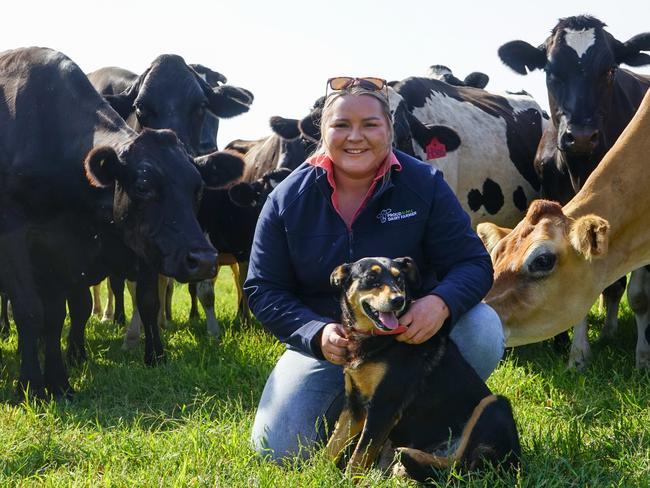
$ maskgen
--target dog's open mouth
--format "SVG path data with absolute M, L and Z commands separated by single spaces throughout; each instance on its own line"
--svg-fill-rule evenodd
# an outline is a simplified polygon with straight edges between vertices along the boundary
M 366 302 L 362 302 L 362 306 L 365 314 L 370 318 L 378 329 L 385 331 L 389 331 L 399 328 L 399 323 L 395 311 L 388 312 L 378 311 Z

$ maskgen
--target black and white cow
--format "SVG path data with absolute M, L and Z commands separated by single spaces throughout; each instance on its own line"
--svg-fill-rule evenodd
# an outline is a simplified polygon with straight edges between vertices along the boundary
M 410 122 L 416 156 L 440 169 L 471 219 L 474 226 L 483 221 L 495 221 L 502 225 L 513 225 L 521 219 L 530 200 L 539 196 L 539 180 L 533 168 L 535 152 L 548 116 L 528 94 L 494 94 L 472 87 L 454 86 L 436 79 L 412 77 L 396 83 L 393 88 L 403 99 L 413 117 Z M 458 136 L 450 147 L 428 129 L 441 126 L 451 128 Z
M 444 65 L 436 64 L 429 67 L 426 74 L 426 77 L 440 80 L 455 86 L 465 86 L 483 89 L 485 88 L 489 81 L 489 77 L 487 74 L 480 72 L 473 72 L 468 75 L 462 81 L 452 73 L 451 69 Z
M 72 393 L 59 344 L 68 298 L 71 318 L 85 323 L 91 311 L 89 287 L 115 269 L 138 280 L 138 303 L 146 326 L 145 362 L 152 365 L 164 359 L 164 351 L 156 325 L 158 272 L 183 281 L 202 279 L 214 274 L 216 254 L 203 235 L 195 215 L 204 184 L 221 185 L 241 175 L 241 161 L 227 156 L 222 166 L 218 153 L 196 165 L 172 130 L 147 130 L 139 134 L 130 129 L 92 86 L 81 70 L 68 57 L 47 48 L 26 48 L 0 53 L 0 286 L 10 297 L 19 338 L 21 360 L 19 386 L 35 393 L 68 394 Z M 44 368 L 39 365 L 39 340 L 45 345 Z
M 620 63 L 635 66 L 650 64 L 650 55 L 640 52 L 650 50 L 650 33 L 640 34 L 625 42 L 619 41 L 604 29 L 605 24 L 591 16 L 576 16 L 560 20 L 544 43 L 537 48 L 521 40 L 507 42 L 499 50 L 499 55 L 505 64 L 520 74 L 527 74 L 527 70 L 545 70 L 552 122 L 538 149 L 536 163 L 541 179 L 543 197 L 556 200 L 563 204 L 569 201 L 581 187 L 634 115 L 650 84 L 650 77 L 619 68 Z M 600 337 L 612 336 L 617 328 L 618 304 L 625 290 L 626 279 L 624 277 L 604 291 L 607 314 Z M 590 353 L 586 318 L 574 328 L 574 337 L 569 358 L 569 366 L 583 368 Z M 643 280 L 638 277 L 649 275 L 643 270 L 631 282 L 629 303 L 646 303 Z M 641 330 L 637 350 L 650 349 Z M 640 310 L 636 309 L 637 322 L 640 322 Z

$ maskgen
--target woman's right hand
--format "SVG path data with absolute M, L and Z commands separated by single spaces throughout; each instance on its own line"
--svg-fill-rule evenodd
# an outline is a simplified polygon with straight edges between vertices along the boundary
M 320 342 L 322 352 L 326 360 L 334 364 L 340 365 L 345 364 L 347 357 L 347 350 L 348 342 L 341 324 L 337 323 L 329 323 L 322 330 Z

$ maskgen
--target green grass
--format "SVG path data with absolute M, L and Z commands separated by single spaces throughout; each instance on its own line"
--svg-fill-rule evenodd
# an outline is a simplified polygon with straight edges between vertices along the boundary
M 174 321 L 163 334 L 168 353 L 168 364 L 153 369 L 143 366 L 143 347 L 127 352 L 121 350 L 122 331 L 114 324 L 102 324 L 92 318 L 87 329 L 88 362 L 83 366 L 70 371 L 72 386 L 78 391 L 73 401 L 50 402 L 26 401 L 15 394 L 18 366 L 15 332 L 0 344 L 0 486 L 278 486 L 289 487 L 354 486 L 319 452 L 308 463 L 282 468 L 259 460 L 247 444 L 253 417 L 265 380 L 284 348 L 258 325 L 243 329 L 235 319 L 235 297 L 229 272 L 224 272 L 217 286 L 217 308 L 225 333 L 218 344 L 207 335 L 204 319 L 188 321 L 189 300 L 186 287 L 177 286 L 174 298 Z M 523 451 L 523 471 L 512 475 L 487 472 L 462 475 L 452 471 L 441 474 L 438 486 L 510 486 L 551 487 L 650 486 L 650 373 L 634 370 L 635 327 L 632 313 L 625 305 L 620 313 L 621 327 L 615 343 L 594 346 L 591 364 L 582 375 L 566 369 L 566 356 L 557 355 L 547 343 L 511 349 L 488 383 L 493 390 L 510 397 L 519 427 Z M 371 471 L 362 484 L 369 486 L 415 486 L 409 482 L 383 478 L 379 471 Z M 594 310 L 591 322 L 602 323 L 602 317 Z M 598 332 L 590 331 L 593 344 Z

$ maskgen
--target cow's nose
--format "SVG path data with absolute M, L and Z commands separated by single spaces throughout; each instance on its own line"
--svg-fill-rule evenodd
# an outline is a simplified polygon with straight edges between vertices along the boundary
M 391 299 L 391 307 L 396 310 L 396 309 L 400 309 L 403 307 L 405 300 L 403 296 L 396 296 Z
M 559 142 L 560 149 L 565 152 L 587 154 L 591 154 L 596 148 L 599 142 L 600 137 L 600 133 L 598 129 L 586 127 L 570 127 L 562 135 Z
M 187 272 L 191 281 L 211 278 L 215 275 L 216 271 L 217 255 L 214 251 L 190 251 L 185 258 L 185 264 Z

